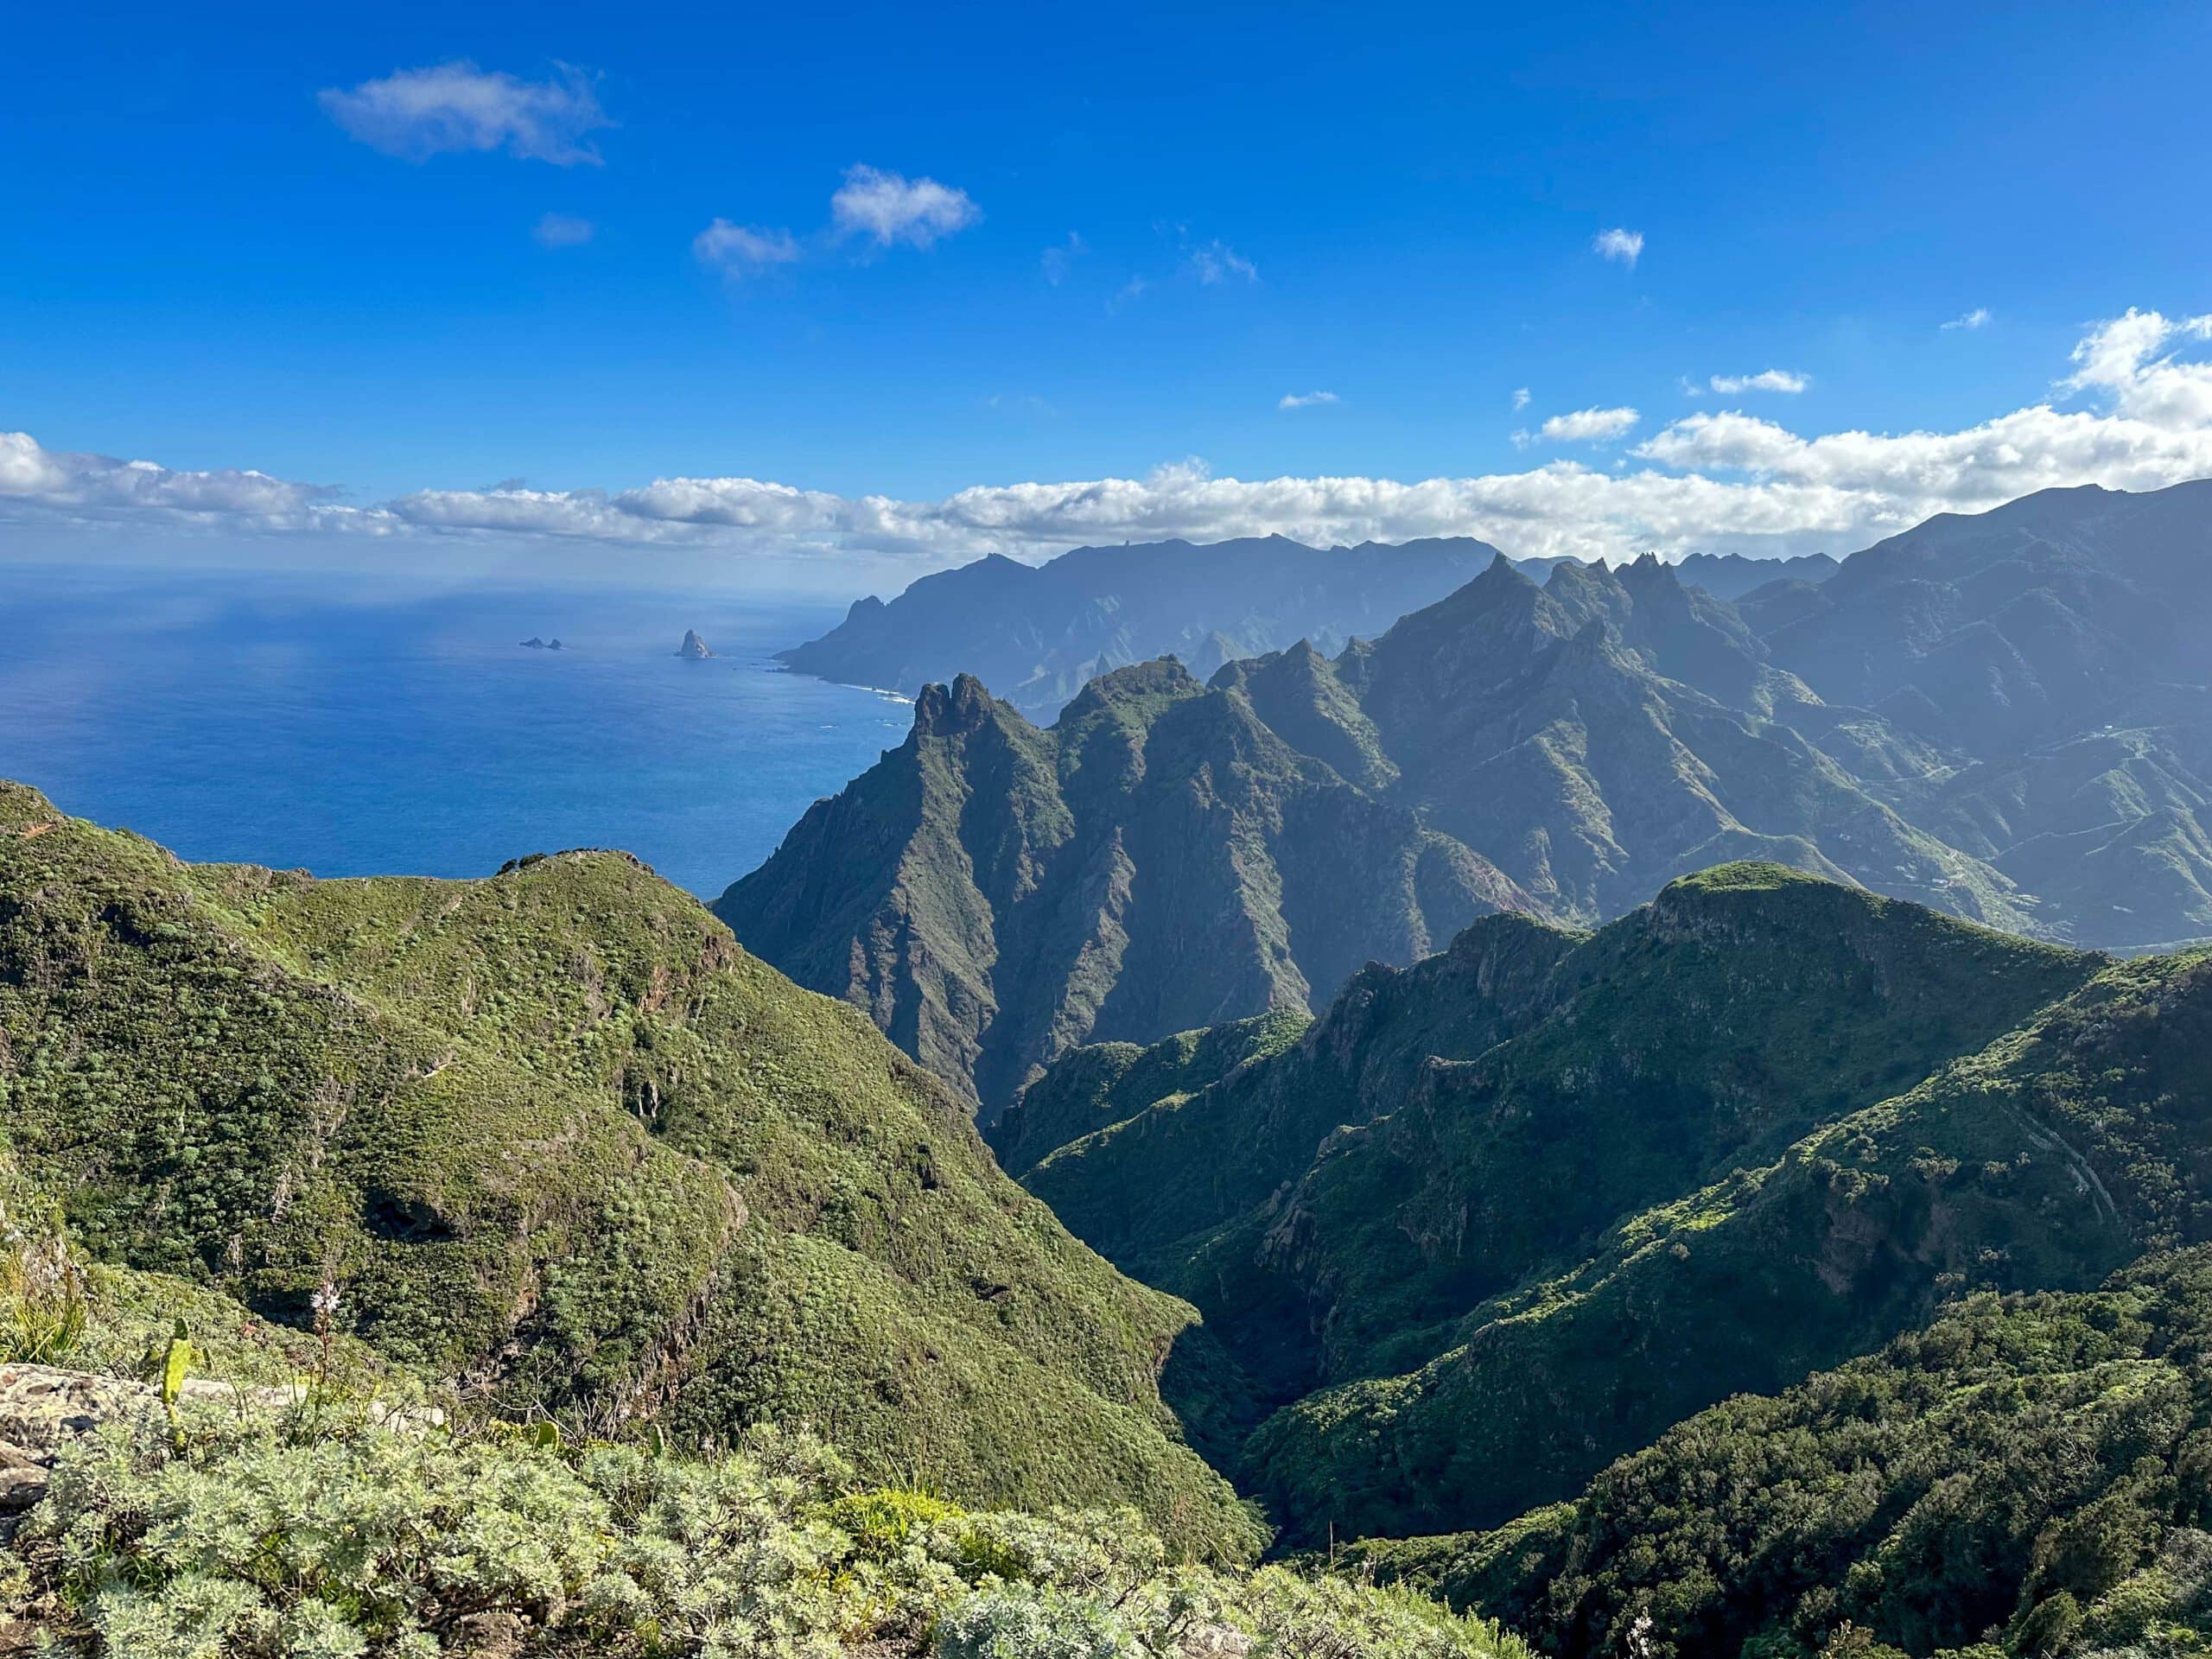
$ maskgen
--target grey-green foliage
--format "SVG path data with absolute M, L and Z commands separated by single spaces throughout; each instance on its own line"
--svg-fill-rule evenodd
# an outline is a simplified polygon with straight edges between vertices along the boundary
M 1213 1653 L 1236 1639 L 1255 1656 L 1518 1659 L 1526 1650 L 1492 1627 L 1397 1590 L 1169 1565 L 1165 1547 L 1133 1511 L 971 1512 L 918 1493 L 857 1490 L 852 1467 L 810 1437 L 760 1430 L 728 1456 L 696 1462 L 604 1442 L 569 1448 L 550 1435 L 397 1428 L 363 1412 L 326 1408 L 311 1420 L 262 1411 L 188 1414 L 178 1435 L 115 1427 L 68 1451 L 26 1534 L 41 1574 L 13 1611 L 39 1622 L 62 1651 L 150 1659 L 416 1659 L 493 1647 L 556 1659 L 839 1659 L 853 1651 L 1034 1659 Z

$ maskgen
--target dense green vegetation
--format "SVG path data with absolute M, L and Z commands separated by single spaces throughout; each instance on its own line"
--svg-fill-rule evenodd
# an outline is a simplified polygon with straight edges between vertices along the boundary
M 1490 1618 L 1563 1659 L 2093 1659 L 2212 1653 L 2212 949 L 2118 960 L 2023 934 L 2145 943 L 2207 918 L 2201 652 L 2167 614 L 2202 582 L 2197 498 L 2085 492 L 1922 527 L 1812 586 L 1781 582 L 1730 606 L 1648 560 L 1618 571 L 1561 563 L 1541 589 L 1505 563 L 1370 641 L 1225 662 L 1206 685 L 1166 658 L 1094 680 L 1042 731 L 967 675 L 920 695 L 913 734 L 719 904 L 741 935 L 832 999 L 802 991 L 631 858 L 597 851 L 522 858 L 485 881 L 327 881 L 245 867 L 194 868 L 0 785 L 0 1358 L 136 1376 L 107 1431 L 61 1452 L 47 1500 L 16 1529 L 49 1459 L 0 1444 L 0 1597 L 64 1651 L 218 1659 L 861 1654 L 962 1659 L 1518 1653 Z M 0 1440 L 40 1447 L 68 1390 L 18 1369 L 0 1376 Z M 1249 1567 L 1272 1535 L 1327 1573 Z
M 744 951 L 695 903 L 620 854 L 531 858 L 486 881 L 317 881 L 257 868 L 185 867 L 150 843 L 64 818 L 30 790 L 0 786 L 0 1122 L 24 1180 L 56 1206 L 93 1261 L 219 1290 L 275 1325 L 309 1329 L 318 1294 L 337 1296 L 337 1326 L 391 1364 L 517 1414 L 550 1410 L 578 1433 L 651 1417 L 682 1444 L 727 1444 L 753 1421 L 809 1422 L 879 1477 L 929 1480 L 958 1500 L 992 1503 L 1136 1503 L 1178 1548 L 1234 1556 L 1256 1547 L 1255 1524 L 1179 1439 L 1154 1379 L 1188 1308 L 1120 1277 L 996 1171 L 963 1108 L 849 1008 L 801 991 Z
M 1291 1515 L 1314 1506 L 1353 1513 L 1358 1530 L 1402 1531 L 1496 1522 L 1520 1504 L 1571 1492 L 1603 1457 L 1656 1433 L 1662 1424 L 1738 1389 L 1770 1389 L 1873 1347 L 1962 1288 L 2083 1287 L 2143 1251 L 2207 1238 L 2205 1126 L 2212 1108 L 2212 957 L 2202 953 L 2118 963 L 1979 1052 L 1942 1065 L 1916 1087 L 1823 1125 L 1770 1160 L 1749 1160 L 1706 1186 L 1622 1219 L 1588 1258 L 1503 1294 L 1463 1323 L 1438 1357 L 1404 1376 L 1360 1380 L 1299 1402 L 1259 1432 L 1248 1449 L 1247 1475 Z
M 2212 1255 L 2200 1249 L 2145 1262 L 2091 1293 L 1970 1296 L 1883 1350 L 1769 1398 L 1738 1397 L 1700 1413 L 1602 1473 L 1581 1496 L 1491 1533 L 1366 1547 L 1370 1564 L 1542 1630 L 1546 1649 L 1566 1656 L 1604 1654 L 1787 1656 L 1894 1651 L 2059 1656 L 2199 1654 L 2212 1648 Z
M 1197 1093 L 1173 1096 L 1047 1156 L 1024 1178 L 1077 1232 L 1135 1274 L 1189 1296 L 1207 1324 L 1179 1342 L 1165 1385 L 1199 1445 L 1268 1503 L 1294 1541 L 1497 1523 L 1537 1502 L 1568 1497 L 1607 1461 L 1732 1391 L 1776 1388 L 1886 1341 L 1961 1286 L 2086 1286 L 2147 1247 L 2194 1236 L 2189 1116 L 2171 1083 L 2126 1072 L 2187 1030 L 2200 978 L 2188 958 L 2123 963 L 2008 937 L 1772 865 L 1735 865 L 1675 883 L 1651 905 L 1592 936 L 1566 934 L 1519 917 L 1484 918 L 1442 954 L 1408 969 L 1369 969 L 1298 1043 Z M 2118 1032 L 2093 1068 L 2066 1033 Z M 2170 1224 L 2114 1195 L 2126 1190 L 2178 1212 Z
M 1309 1023 L 1301 1011 L 1282 1011 L 1175 1034 L 1155 1044 L 1109 1043 L 1085 1046 L 1062 1058 L 990 1128 L 988 1137 L 1004 1169 L 1019 1178 L 1051 1153 L 1094 1131 L 1125 1121 L 1160 1101 L 1193 1095 L 1250 1060 L 1275 1055 L 1295 1042 Z

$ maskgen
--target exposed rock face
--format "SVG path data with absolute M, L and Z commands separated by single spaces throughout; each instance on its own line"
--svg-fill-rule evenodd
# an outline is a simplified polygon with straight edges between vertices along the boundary
M 690 659 L 706 659 L 715 655 L 696 631 L 687 629 L 677 654 L 680 658 Z

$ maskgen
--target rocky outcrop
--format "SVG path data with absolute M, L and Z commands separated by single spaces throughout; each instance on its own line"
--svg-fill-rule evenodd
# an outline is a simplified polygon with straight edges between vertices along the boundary
M 696 631 L 687 629 L 677 654 L 679 658 L 694 660 L 710 658 L 715 655 Z

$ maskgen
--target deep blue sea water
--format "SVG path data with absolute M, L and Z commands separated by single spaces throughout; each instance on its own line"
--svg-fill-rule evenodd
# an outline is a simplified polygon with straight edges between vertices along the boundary
M 38 786 L 65 811 L 147 835 L 191 861 L 245 861 L 332 876 L 386 873 L 480 876 L 520 854 L 594 845 L 630 849 L 676 883 L 709 898 L 760 862 L 813 798 L 833 791 L 904 738 L 911 711 L 899 699 L 780 672 L 768 654 L 823 631 L 836 607 L 752 596 L 502 585 L 430 593 L 348 578 L 131 572 L 0 565 L 0 775 Z M 718 656 L 696 663 L 673 655 L 686 627 L 697 628 Z M 560 653 L 519 647 L 531 635 L 563 639 Z

